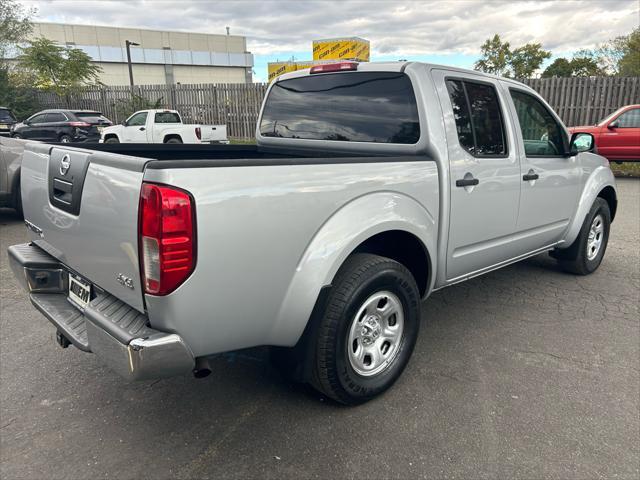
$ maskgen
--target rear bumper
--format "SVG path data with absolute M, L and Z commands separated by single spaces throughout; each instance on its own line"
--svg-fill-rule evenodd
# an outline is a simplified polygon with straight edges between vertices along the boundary
M 184 374 L 193 371 L 195 362 L 192 352 L 179 335 L 155 330 L 149 327 L 146 316 L 106 292 L 97 292 L 83 311 L 67 300 L 68 280 L 68 269 L 54 258 L 33 244 L 12 245 L 8 250 L 10 266 L 19 282 L 29 293 L 32 304 L 72 343 L 81 350 L 95 353 L 107 366 L 129 380 L 141 380 L 166 377 Z

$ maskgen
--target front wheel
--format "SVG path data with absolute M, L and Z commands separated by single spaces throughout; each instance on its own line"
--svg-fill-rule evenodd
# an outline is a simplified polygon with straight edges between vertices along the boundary
M 111 144 L 115 144 L 120 143 L 118 137 L 114 136 L 109 136 L 111 137 L 107 137 L 104 141 L 104 143 Z
M 555 255 L 564 271 L 580 275 L 586 275 L 594 272 L 599 266 L 602 261 L 607 247 L 610 229 L 611 216 L 608 204 L 604 199 L 597 197 L 583 223 L 578 237 L 568 249 L 556 251 Z
M 358 404 L 369 400 L 387 390 L 399 377 L 408 363 L 418 335 L 420 318 L 419 292 L 413 277 L 406 267 L 391 259 L 369 254 L 354 254 L 348 258 L 337 274 L 326 302 L 315 340 L 310 348 L 314 348 L 312 384 L 324 394 L 344 404 Z
M 72 140 L 71 136 L 67 135 L 62 135 L 60 138 L 60 143 L 71 143 L 72 141 Z

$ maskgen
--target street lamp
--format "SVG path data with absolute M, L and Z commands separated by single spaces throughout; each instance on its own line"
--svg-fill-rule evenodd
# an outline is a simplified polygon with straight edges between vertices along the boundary
M 134 85 L 132 66 L 131 57 L 130 46 L 139 46 L 140 44 L 126 40 L 125 40 L 127 59 L 129 74 L 130 84 L 132 88 Z

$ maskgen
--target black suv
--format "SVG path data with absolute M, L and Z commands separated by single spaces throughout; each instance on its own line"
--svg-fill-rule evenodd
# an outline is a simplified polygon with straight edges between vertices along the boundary
M 4 107 L 0 107 L 0 134 L 9 134 L 12 126 L 18 122 L 13 114 L 9 109 Z
M 64 143 L 77 142 L 98 142 L 100 138 L 102 127 L 112 126 L 112 122 L 99 112 L 94 111 L 53 109 L 42 111 L 33 115 L 21 123 L 15 124 L 11 130 L 11 137 L 36 140 L 48 142 L 60 142 Z

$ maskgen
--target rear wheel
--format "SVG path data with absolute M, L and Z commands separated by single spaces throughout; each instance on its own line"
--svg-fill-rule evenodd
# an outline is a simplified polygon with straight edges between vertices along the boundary
M 314 387 L 333 399 L 345 404 L 358 404 L 369 400 L 385 391 L 397 380 L 408 363 L 418 335 L 420 317 L 419 292 L 413 276 L 402 264 L 387 258 L 369 254 L 355 254 L 348 258 L 337 274 L 325 305 L 315 339 L 310 345 L 314 350 L 312 370 L 312 382 Z
M 181 139 L 177 137 L 171 137 L 164 142 L 167 144 L 181 144 L 183 143 Z
M 561 267 L 566 271 L 580 275 L 586 275 L 595 271 L 599 266 L 604 256 L 608 242 L 611 219 L 610 209 L 607 202 L 603 198 L 597 197 L 584 221 L 577 239 L 568 249 L 555 251 L 554 255 L 559 261 Z
M 72 142 L 72 138 L 68 135 L 65 134 L 60 137 L 60 143 L 70 143 Z
M 22 136 L 19 134 L 14 134 L 13 133 L 12 138 L 18 139 L 22 139 Z

